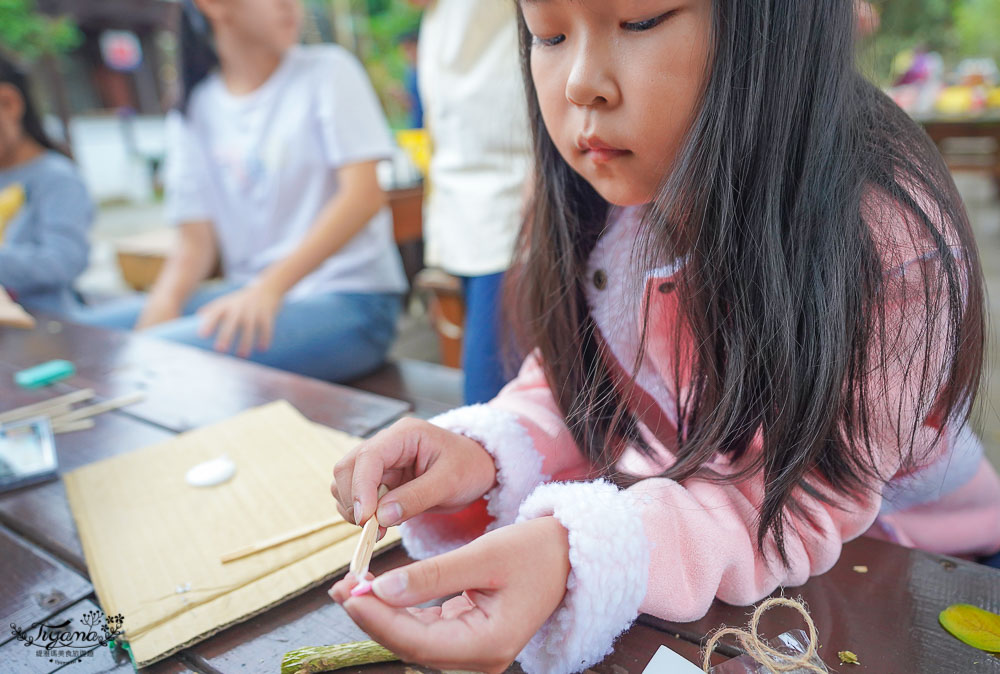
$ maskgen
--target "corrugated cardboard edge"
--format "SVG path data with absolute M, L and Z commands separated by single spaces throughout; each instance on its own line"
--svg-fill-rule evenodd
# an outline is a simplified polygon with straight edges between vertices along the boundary
M 349 568 L 349 564 L 338 569 L 334 572 L 302 588 L 288 594 L 255 611 L 251 612 L 240 618 L 220 626 L 213 630 L 204 633 L 170 650 L 145 661 L 136 661 L 135 666 L 139 669 L 156 663 L 187 648 L 202 642 L 223 631 L 264 613 L 273 608 L 291 599 L 306 593 L 328 582 L 337 577 L 345 574 Z M 401 540 L 397 540 L 376 551 L 376 556 L 393 549 L 401 545 Z M 326 549 L 320 549 L 309 557 L 323 553 Z

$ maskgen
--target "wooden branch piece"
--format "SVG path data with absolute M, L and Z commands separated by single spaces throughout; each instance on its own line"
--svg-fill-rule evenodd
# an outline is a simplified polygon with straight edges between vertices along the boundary
M 96 393 L 91 389 L 84 389 L 47 400 L 0 413 L 0 424 L 13 422 L 37 416 L 51 416 L 55 413 L 61 413 L 75 403 L 92 399 Z
M 52 430 L 54 434 L 60 434 L 77 431 L 88 430 L 95 426 L 95 422 L 91 419 L 82 419 L 82 420 L 66 422 L 52 425 Z
M 95 404 L 76 409 L 68 413 L 52 418 L 52 424 L 57 425 L 69 422 L 73 422 L 92 417 L 99 414 L 140 402 L 145 399 L 145 393 L 141 392 L 130 394 Z
M 221 562 L 225 564 L 249 556 L 258 552 L 282 545 L 286 543 L 319 531 L 329 527 L 349 523 L 339 516 L 322 522 L 311 524 L 281 535 L 273 537 L 227 553 L 221 557 Z
M 373 514 L 364 525 L 359 541 L 350 565 L 350 571 L 359 581 L 363 581 L 368 570 L 376 541 L 379 527 L 377 517 Z M 379 501 L 389 490 L 385 485 L 380 485 L 378 492 Z

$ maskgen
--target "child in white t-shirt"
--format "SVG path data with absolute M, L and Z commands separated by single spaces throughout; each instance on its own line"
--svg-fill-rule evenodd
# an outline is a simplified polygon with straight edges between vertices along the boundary
M 390 344 L 406 282 L 393 237 L 391 216 L 376 178 L 375 163 L 393 153 L 387 122 L 365 72 L 354 57 L 337 45 L 297 46 L 301 16 L 300 3 L 281 0 L 190 0 L 185 4 L 182 37 L 184 93 L 180 106 L 168 118 L 168 156 L 165 170 L 167 219 L 180 228 L 180 240 L 146 301 L 93 312 L 88 321 L 114 327 L 143 329 L 154 335 L 237 355 L 281 368 L 336 381 L 349 380 L 380 364 Z M 225 280 L 220 285 L 200 287 L 220 263 Z

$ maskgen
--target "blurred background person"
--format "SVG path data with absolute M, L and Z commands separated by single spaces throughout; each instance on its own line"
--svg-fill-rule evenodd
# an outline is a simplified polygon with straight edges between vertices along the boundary
M 28 309 L 40 310 L 54 314 L 71 314 L 81 307 L 73 284 L 87 266 L 89 251 L 88 237 L 94 216 L 94 208 L 85 186 L 72 161 L 59 151 L 45 133 L 28 90 L 26 75 L 13 61 L 0 54 L 0 285 L 18 302 Z
M 506 381 L 499 307 L 500 290 L 506 268 L 510 265 L 514 242 L 523 218 L 524 191 L 529 169 L 531 146 L 524 99 L 524 86 L 518 61 L 518 39 L 515 3 L 492 0 L 414 0 L 414 4 L 426 8 L 421 23 L 418 52 L 418 78 L 425 125 L 431 137 L 430 188 L 424 210 L 425 262 L 461 278 L 465 304 L 462 363 L 465 376 L 465 403 L 491 400 Z
M 166 218 L 180 229 L 179 243 L 169 256 L 148 297 L 94 310 L 87 321 L 110 327 L 141 329 L 152 335 L 239 356 L 280 368 L 333 381 L 347 381 L 379 366 L 392 342 L 406 282 L 392 234 L 391 216 L 376 176 L 376 162 L 392 155 L 393 146 L 384 114 L 363 68 L 349 52 L 335 45 L 298 46 L 302 9 L 297 0 L 185 0 L 180 46 L 183 89 L 180 105 L 168 118 L 168 153 L 165 172 Z M 201 286 L 220 265 L 225 280 L 220 284 Z

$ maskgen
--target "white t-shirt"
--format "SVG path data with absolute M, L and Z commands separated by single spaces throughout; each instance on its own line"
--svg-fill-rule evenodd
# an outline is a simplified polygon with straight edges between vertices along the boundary
M 215 228 L 226 278 L 245 284 L 296 248 L 313 225 L 318 214 L 338 190 L 337 167 L 392 156 L 393 147 L 386 119 L 364 69 L 348 51 L 334 45 L 291 48 L 270 78 L 252 93 L 238 97 L 228 92 L 218 72 L 211 75 L 193 90 L 186 116 L 174 110 L 167 119 L 168 151 L 165 174 L 167 220 L 174 224 L 197 220 L 210 220 Z M 384 207 L 344 246 L 292 288 L 287 297 L 294 299 L 332 291 L 355 292 L 404 292 L 407 283 L 393 236 L 391 212 Z
M 515 3 L 501 0 L 436 0 L 426 10 L 421 21 L 418 61 L 418 76 L 425 121 L 434 146 L 430 167 L 430 191 L 424 209 L 425 261 L 459 276 L 478 276 L 504 271 L 509 266 L 516 236 L 522 222 L 525 185 L 531 161 L 531 143 L 525 92 L 519 63 L 516 9 Z

